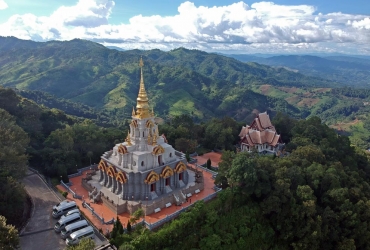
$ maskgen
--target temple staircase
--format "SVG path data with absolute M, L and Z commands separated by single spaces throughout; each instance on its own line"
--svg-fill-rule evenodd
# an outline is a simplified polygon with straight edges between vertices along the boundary
M 180 205 L 186 201 L 186 197 L 181 191 L 177 191 L 173 193 L 174 199 L 175 197 L 176 205 Z
M 154 191 L 150 193 L 151 195 L 152 200 L 156 199 L 157 197 L 158 199 L 158 196 L 155 191 Z
M 165 193 L 171 193 L 172 191 L 173 190 L 169 187 L 171 186 L 165 186 Z

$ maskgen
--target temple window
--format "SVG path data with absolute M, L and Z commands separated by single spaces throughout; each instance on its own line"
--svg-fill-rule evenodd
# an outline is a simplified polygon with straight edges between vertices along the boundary
M 172 157 L 172 153 L 171 154 L 170 152 L 169 157 Z
M 143 138 L 144 136 L 144 130 L 143 132 Z
M 144 161 L 142 161 L 141 164 L 141 166 L 144 166 Z

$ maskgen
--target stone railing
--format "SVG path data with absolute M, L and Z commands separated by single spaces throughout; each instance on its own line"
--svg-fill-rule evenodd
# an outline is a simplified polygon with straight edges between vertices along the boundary
M 82 203 L 82 207 L 88 209 L 95 217 L 99 219 L 102 224 L 114 224 L 115 221 L 113 217 L 111 220 L 105 222 L 103 216 L 101 216 L 95 212 L 93 208 L 92 208 L 88 202 L 87 204 L 84 200 Z
M 119 205 L 114 202 L 116 201 L 111 200 L 110 201 L 108 197 L 105 197 L 102 193 L 101 198 L 102 200 L 104 205 L 106 205 L 109 209 L 117 214 L 120 214 L 128 211 L 128 206 L 127 202 L 122 203 L 124 204 Z
M 68 192 L 70 192 L 73 196 L 73 198 L 76 198 L 81 200 L 82 198 L 83 197 L 79 195 L 70 188 L 68 184 L 64 183 L 62 179 L 60 182 L 62 186 L 66 188 Z
M 96 171 L 96 170 L 98 166 L 96 163 L 95 165 L 91 165 L 83 168 L 78 169 L 77 171 L 78 172 L 67 176 L 69 177 L 67 178 L 72 178 L 74 177 L 81 176 L 83 172 L 90 169 Z
M 181 159 L 179 160 L 186 159 L 186 155 L 183 153 L 175 150 L 175 155 L 179 157 Z
M 145 221 L 145 224 L 149 230 L 152 230 L 164 224 L 165 223 L 170 221 L 175 218 L 180 214 L 196 204 L 197 203 L 193 203 L 186 207 L 183 207 L 179 210 L 169 215 L 168 215 L 164 218 L 154 223 L 149 223 Z M 218 192 L 219 192 L 223 189 L 216 188 L 216 192 L 209 195 L 202 199 L 205 202 L 210 200 L 216 197 Z
M 217 172 L 213 171 L 202 166 L 197 164 L 195 164 L 197 167 L 205 171 L 210 173 L 215 176 L 218 174 Z
M 87 179 L 83 178 L 81 181 L 81 183 L 82 187 L 88 191 L 88 192 L 92 192 L 94 188 L 91 184 L 87 182 Z

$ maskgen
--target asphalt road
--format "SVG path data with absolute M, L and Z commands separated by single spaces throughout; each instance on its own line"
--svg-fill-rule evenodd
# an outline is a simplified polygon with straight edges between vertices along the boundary
M 55 232 L 53 228 L 57 220 L 52 218 L 51 212 L 53 206 L 60 202 L 53 191 L 45 184 L 37 174 L 33 174 L 29 172 L 30 175 L 26 176 L 23 181 L 25 188 L 30 195 L 32 199 L 34 206 L 29 222 L 21 233 L 20 238 L 20 245 L 22 250 L 53 250 L 64 249 L 66 245 L 59 235 Z

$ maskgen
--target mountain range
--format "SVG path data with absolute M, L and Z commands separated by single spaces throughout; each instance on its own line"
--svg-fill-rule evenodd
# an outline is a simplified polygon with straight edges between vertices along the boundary
M 156 112 L 162 116 L 186 113 L 199 120 L 217 116 L 229 115 L 239 120 L 245 120 L 254 116 L 253 110 L 260 110 L 283 111 L 295 116 L 300 116 L 299 110 L 284 100 L 266 96 L 252 91 L 250 86 L 265 84 L 276 86 L 303 87 L 326 87 L 341 86 L 338 83 L 317 77 L 311 77 L 282 68 L 276 68 L 254 63 L 244 63 L 232 58 L 200 51 L 181 48 L 166 52 L 158 50 L 141 51 L 137 50 L 121 51 L 110 49 L 93 42 L 77 39 L 69 41 L 52 41 L 44 43 L 20 40 L 13 37 L 0 37 L 0 85 L 19 89 L 43 91 L 56 96 L 87 105 L 94 108 L 109 110 L 128 118 L 136 101 L 138 89 L 139 77 L 138 59 L 142 56 L 144 60 L 144 77 L 151 104 Z
M 370 57 L 350 56 L 339 55 L 322 57 L 310 55 L 281 55 L 268 57 L 255 55 L 241 54 L 238 55 L 235 54 L 231 55 L 225 55 L 244 62 L 254 62 L 275 67 L 282 67 L 286 69 L 304 74 L 309 76 L 318 77 L 338 82 L 343 85 L 359 88 L 370 88 Z

